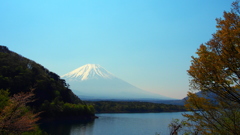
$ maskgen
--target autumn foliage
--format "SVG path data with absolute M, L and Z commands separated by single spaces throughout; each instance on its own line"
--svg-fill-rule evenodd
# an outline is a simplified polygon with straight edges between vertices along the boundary
M 184 115 L 191 121 L 195 123 L 191 125 L 196 128 L 192 134 L 224 134 L 233 135 L 240 134 L 240 19 L 239 2 L 235 1 L 232 5 L 232 10 L 229 12 L 224 12 L 223 19 L 216 19 L 217 23 L 217 31 L 207 43 L 202 44 L 195 54 L 199 55 L 196 57 L 192 57 L 191 65 L 188 73 L 191 78 L 190 82 L 191 90 L 188 94 L 188 98 L 185 105 L 188 110 L 193 112 L 192 114 L 188 114 Z M 195 92 L 199 92 L 203 95 L 199 96 Z
M 34 94 L 31 92 L 27 93 L 23 93 L 15 94 L 11 97 L 9 99 L 8 94 L 9 94 L 8 91 L 1 90 L 0 92 L 1 96 L 0 101 L 1 108 L 0 109 L 0 134 L 19 134 L 27 131 L 31 131 L 35 129 L 36 128 L 36 124 L 35 123 L 39 120 L 38 115 L 40 113 L 34 114 L 26 105 L 26 104 L 32 102 Z

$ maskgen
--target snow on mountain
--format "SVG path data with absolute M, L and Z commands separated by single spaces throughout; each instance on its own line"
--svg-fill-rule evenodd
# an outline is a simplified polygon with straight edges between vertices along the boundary
M 72 71 L 60 77 L 64 79 L 65 79 L 68 84 L 70 84 L 70 89 L 77 95 L 81 98 L 86 97 L 90 97 L 100 99 L 136 99 L 140 98 L 151 99 L 169 99 L 169 98 L 156 94 L 143 90 L 132 85 L 118 78 L 109 72 L 99 65 L 95 64 L 87 64 Z
M 85 65 L 80 67 L 74 70 L 69 73 L 66 74 L 60 77 L 65 78 L 66 78 L 77 81 L 78 79 L 78 81 L 82 80 L 81 81 L 89 79 L 107 78 L 109 79 L 114 78 L 116 77 L 99 65 L 97 64 L 87 64 Z

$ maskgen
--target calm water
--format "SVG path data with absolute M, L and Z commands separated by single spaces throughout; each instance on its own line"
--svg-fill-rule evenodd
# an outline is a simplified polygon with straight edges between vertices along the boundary
M 114 113 L 102 114 L 98 114 L 96 115 L 100 118 L 93 120 L 95 121 L 88 122 L 76 123 L 49 123 L 41 126 L 44 130 L 52 135 L 155 135 L 155 133 L 159 133 L 162 135 L 167 135 L 169 134 L 169 130 L 168 125 L 172 120 L 174 118 L 180 119 L 184 119 L 182 115 L 181 116 L 182 112 L 175 112 L 171 113 L 118 113 L 112 114 Z

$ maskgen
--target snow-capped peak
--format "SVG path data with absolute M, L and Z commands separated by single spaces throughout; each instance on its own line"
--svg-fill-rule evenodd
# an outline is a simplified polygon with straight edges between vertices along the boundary
M 109 72 L 100 66 L 101 65 L 95 64 L 87 64 L 85 65 L 80 67 L 74 70 L 69 73 L 65 74 L 66 75 L 61 76 L 61 78 L 70 79 L 81 80 L 81 81 L 89 79 L 107 78 L 108 79 L 110 79 L 116 77 Z

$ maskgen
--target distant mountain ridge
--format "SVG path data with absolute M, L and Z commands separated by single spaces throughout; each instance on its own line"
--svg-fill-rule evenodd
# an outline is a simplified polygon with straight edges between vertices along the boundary
M 156 94 L 143 90 L 132 85 L 118 78 L 114 75 L 99 65 L 97 64 L 87 64 L 74 70 L 60 77 L 66 80 L 66 82 L 70 84 L 70 87 L 73 91 L 77 95 L 81 98 L 102 99 L 170 99 L 170 98 L 162 96 L 163 95 Z

